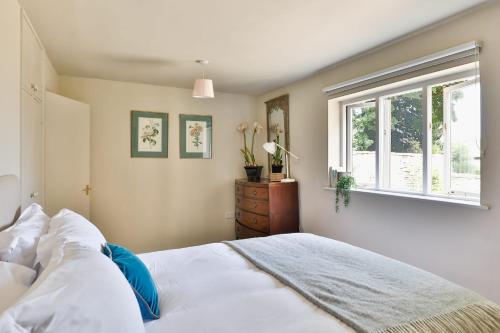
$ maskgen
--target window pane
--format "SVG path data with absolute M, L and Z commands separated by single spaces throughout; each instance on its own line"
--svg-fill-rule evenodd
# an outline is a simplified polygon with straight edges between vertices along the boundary
M 465 80 L 439 85 L 432 87 L 432 100 L 433 108 L 432 112 L 433 128 L 432 179 L 432 193 L 470 198 L 479 198 L 480 192 L 480 111 L 479 84 Z
M 432 86 L 432 147 L 431 170 L 431 192 L 438 194 L 447 194 L 448 192 L 445 185 L 445 181 L 446 157 L 444 153 L 445 140 L 444 131 L 444 99 L 443 92 L 444 88 L 457 84 L 457 82 L 440 85 Z
M 450 110 L 449 131 L 451 168 L 450 177 L 450 194 L 465 196 L 479 197 L 480 191 L 480 111 L 479 88 L 474 84 L 450 90 L 449 95 Z
M 375 188 L 376 182 L 376 110 L 374 101 L 357 105 L 349 106 L 348 111 L 351 117 L 352 149 L 352 174 L 356 181 L 357 187 L 368 188 Z
M 384 98 L 383 102 L 384 106 L 386 127 L 385 126 L 386 152 L 385 156 L 390 156 L 390 159 L 384 161 L 384 173 L 385 177 L 384 186 L 392 190 L 415 192 L 421 192 L 423 187 L 423 164 L 422 141 L 422 91 L 420 89 L 416 91 L 407 92 Z

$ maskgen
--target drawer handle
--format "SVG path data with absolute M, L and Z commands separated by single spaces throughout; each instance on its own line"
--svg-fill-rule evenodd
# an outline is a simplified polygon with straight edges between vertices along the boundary
M 257 223 L 257 219 L 254 217 L 252 221 L 254 225 L 255 224 Z
M 254 191 L 253 194 L 256 195 L 257 195 L 257 191 Z
M 254 208 L 257 208 L 258 206 L 258 204 L 256 204 L 255 203 Z

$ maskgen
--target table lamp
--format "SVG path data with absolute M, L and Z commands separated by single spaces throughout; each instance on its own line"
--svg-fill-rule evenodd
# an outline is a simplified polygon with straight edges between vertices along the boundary
M 286 178 L 282 179 L 281 182 L 295 182 L 295 179 L 290 178 L 289 169 L 289 155 L 297 159 L 299 159 L 297 156 L 292 153 L 288 151 L 283 147 L 275 142 L 268 142 L 262 145 L 265 151 L 272 155 L 275 154 L 277 147 L 281 148 L 285 153 L 285 162 L 286 174 Z

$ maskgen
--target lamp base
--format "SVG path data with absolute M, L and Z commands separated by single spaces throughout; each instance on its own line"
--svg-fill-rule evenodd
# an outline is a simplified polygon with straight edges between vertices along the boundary
M 281 179 L 281 182 L 287 183 L 291 182 L 295 182 L 297 180 L 290 178 L 283 178 L 285 179 Z

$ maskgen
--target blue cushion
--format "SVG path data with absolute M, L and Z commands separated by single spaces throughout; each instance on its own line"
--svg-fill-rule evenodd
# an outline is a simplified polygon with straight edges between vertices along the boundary
M 158 319 L 160 315 L 158 303 L 158 293 L 154 282 L 147 268 L 139 258 L 129 250 L 118 245 L 107 243 L 103 249 L 103 253 L 111 259 L 119 268 L 125 276 L 132 288 L 139 304 L 143 320 L 151 320 Z

